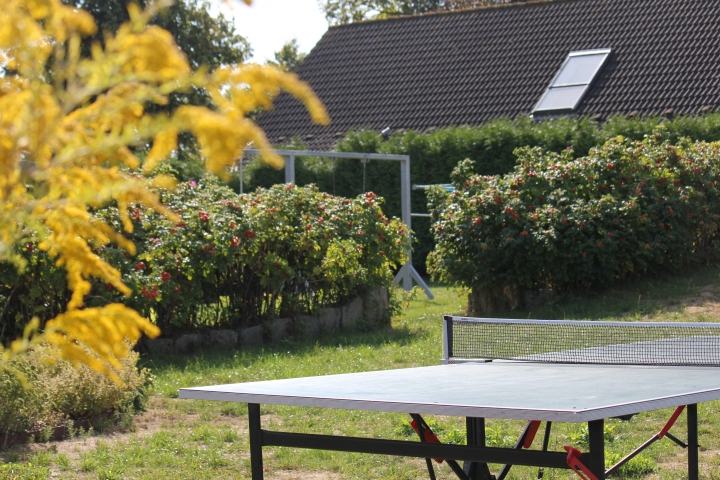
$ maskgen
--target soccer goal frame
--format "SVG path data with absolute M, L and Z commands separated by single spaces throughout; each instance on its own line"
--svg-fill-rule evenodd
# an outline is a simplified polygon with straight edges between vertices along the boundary
M 406 155 L 374 154 L 351 152 L 337 152 L 294 150 L 275 150 L 276 153 L 285 159 L 285 183 L 295 183 L 295 158 L 300 157 L 321 157 L 335 159 L 355 159 L 365 162 L 372 160 L 395 161 L 400 162 L 401 188 L 401 219 L 410 231 L 412 218 L 411 207 L 410 156 Z M 412 253 L 408 249 L 406 263 L 401 267 L 394 279 L 394 286 L 401 282 L 405 291 L 411 291 L 413 280 L 422 288 L 429 299 L 434 299 L 433 293 L 412 265 Z M 260 155 L 259 151 L 255 149 L 246 149 L 245 155 Z M 240 191 L 242 194 L 242 160 L 239 164 L 240 174 Z

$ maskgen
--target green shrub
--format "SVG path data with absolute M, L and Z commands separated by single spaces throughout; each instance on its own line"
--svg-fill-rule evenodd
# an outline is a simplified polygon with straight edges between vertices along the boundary
M 66 272 L 63 268 L 55 266 L 55 261 L 49 258 L 47 254 L 40 251 L 34 243 L 29 243 L 20 249 L 26 261 L 26 270 L 20 274 L 14 265 L 0 261 L 0 341 L 16 338 L 22 334 L 25 326 L 34 316 L 44 320 L 50 319 L 64 311 L 70 296 L 66 286 Z
M 144 410 L 147 397 L 146 390 L 151 378 L 147 370 L 137 368 L 138 353 L 132 352 L 122 363 L 122 369 L 118 372 L 123 384 L 116 384 L 103 375 L 96 372 L 85 366 L 74 367 L 69 363 L 52 356 L 50 347 L 39 347 L 33 354 L 12 359 L 7 364 L 8 370 L 0 370 L 0 433 L 37 431 L 40 438 L 44 430 L 68 419 L 74 420 L 91 417 L 101 414 L 111 414 L 121 416 Z M 21 378 L 25 379 L 27 385 L 23 385 Z
M 607 140 L 620 136 L 633 140 L 641 140 L 661 124 L 666 128 L 666 140 L 674 144 L 685 136 L 693 140 L 720 141 L 720 113 L 694 117 L 679 117 L 673 120 L 658 117 L 644 118 L 613 117 L 603 124 L 585 118 L 575 119 L 567 117 L 536 122 L 526 117 L 520 117 L 515 120 L 501 119 L 490 121 L 480 126 L 444 128 L 425 133 L 413 131 L 394 133 L 387 142 L 375 131 L 352 132 L 338 144 L 337 151 L 371 153 L 404 154 L 411 156 L 411 183 L 416 184 L 441 184 L 450 182 L 450 174 L 457 164 L 467 158 L 474 161 L 473 172 L 482 175 L 502 175 L 512 171 L 518 160 L 514 152 L 520 147 L 531 146 L 559 153 L 570 146 L 577 156 L 586 156 L 591 148 L 603 145 Z M 385 213 L 390 216 L 400 216 L 400 178 L 398 165 L 394 162 L 376 160 L 368 162 L 365 169 L 360 161 L 347 159 L 336 161 L 331 185 L 327 174 L 314 176 L 312 171 L 304 171 L 302 180 L 298 171 L 298 184 L 317 183 L 321 190 L 348 197 L 370 190 L 386 199 Z M 415 266 L 422 271 L 426 257 L 434 247 L 430 220 L 426 218 L 413 218 Z M 411 212 L 426 212 L 427 198 L 422 191 L 413 191 Z M 274 182 L 284 182 L 283 171 L 275 172 Z M 250 188 L 257 184 L 252 173 L 248 171 Z M 271 180 L 267 179 L 262 185 L 266 187 Z
M 336 306 L 380 286 L 392 286 L 392 270 L 403 263 L 409 235 L 399 220 L 386 218 L 379 207 L 383 200 L 370 193 L 349 200 L 322 193 L 313 186 L 303 188 L 281 185 L 241 196 L 211 179 L 181 184 L 176 190 L 162 192 L 163 202 L 181 218 L 175 223 L 151 210 L 131 209 L 130 219 L 135 230 L 129 236 L 139 250 L 134 257 L 114 246 L 99 246 L 96 253 L 122 272 L 123 280 L 135 293 L 127 299 L 110 286 L 96 281 L 86 303 L 92 307 L 121 301 L 156 322 L 167 334 L 210 326 L 221 327 L 251 326 L 278 315 L 289 316 L 311 312 L 326 306 Z M 0 338 L 9 339 L 21 333 L 24 325 L 34 316 L 46 321 L 68 300 L 64 275 L 45 254 L 31 245 L 23 252 L 29 267 L 23 274 L 0 268 L 0 320 Z M 95 212 L 119 230 L 122 226 L 115 207 L 108 207 Z
M 717 237 L 720 208 L 719 170 L 720 144 L 683 141 L 676 147 L 652 135 L 639 143 L 617 138 L 594 150 L 586 157 L 575 158 L 571 149 L 560 154 L 527 148 L 518 150 L 519 163 L 511 174 L 500 176 L 481 176 L 474 173 L 473 163 L 469 160 L 460 164 L 452 175 L 457 191 L 448 194 L 438 188 L 432 191 L 434 233 L 437 244 L 429 259 L 430 271 L 439 278 L 458 282 L 473 289 L 487 289 L 495 294 L 507 287 L 512 289 L 548 286 L 562 290 L 606 285 L 618 279 L 650 272 L 669 271 L 717 257 Z
M 579 151 L 587 151 L 599 142 L 597 125 L 592 121 L 585 119 L 579 121 L 567 118 L 539 123 L 523 117 L 513 121 L 506 119 L 495 120 L 478 127 L 457 127 L 441 129 L 428 133 L 411 131 L 394 134 L 386 143 L 377 132 L 365 131 L 352 133 L 338 145 L 338 151 L 373 153 L 403 154 L 411 156 L 411 184 L 428 184 L 449 183 L 452 169 L 465 158 L 474 159 L 477 173 L 489 175 L 508 173 L 518 161 L 513 150 L 526 145 L 539 146 L 555 151 L 562 151 L 570 144 Z M 366 189 L 374 192 L 387 200 L 386 212 L 395 217 L 401 214 L 400 171 L 397 162 L 376 160 L 368 162 L 366 166 L 356 160 L 338 160 L 336 169 L 335 178 L 336 191 L 342 196 L 351 196 L 363 192 L 363 182 Z M 430 218 L 413 218 L 412 223 L 415 239 L 413 243 L 415 266 L 422 272 L 428 254 L 433 248 Z M 423 191 L 413 191 L 410 211 L 422 213 L 427 211 L 427 198 Z
M 101 254 L 123 272 L 123 279 L 137 294 L 126 300 L 99 284 L 94 287 L 99 302 L 124 301 L 154 321 L 166 332 L 189 330 L 207 325 L 235 327 L 256 325 L 273 316 L 290 316 L 315 311 L 321 307 L 341 304 L 376 287 L 392 285 L 392 269 L 403 262 L 408 235 L 399 221 L 386 219 L 380 208 L 381 200 L 371 193 L 350 200 L 320 192 L 313 186 L 302 188 L 291 185 L 280 185 L 240 196 L 210 180 L 197 185 L 185 184 L 173 191 L 164 193 L 163 202 L 180 216 L 181 221 L 176 224 L 150 211 L 134 210 L 132 217 L 135 228 L 132 239 L 139 248 L 138 256 L 132 258 L 117 248 L 105 248 Z M 103 213 L 119 223 L 111 209 Z

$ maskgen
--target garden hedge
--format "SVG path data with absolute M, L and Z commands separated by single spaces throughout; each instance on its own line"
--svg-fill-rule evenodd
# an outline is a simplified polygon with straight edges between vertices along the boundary
M 559 290 L 585 289 L 609 284 L 619 279 L 651 273 L 671 271 L 718 258 L 718 221 L 720 217 L 720 143 L 680 141 L 676 146 L 653 134 L 640 142 L 618 137 L 591 151 L 589 155 L 576 158 L 571 148 L 559 153 L 545 151 L 539 148 L 526 148 L 518 150 L 518 164 L 510 174 L 498 176 L 477 175 L 473 161 L 462 162 L 453 172 L 452 179 L 457 189 L 450 194 L 436 187 L 430 194 L 436 247 L 429 258 L 430 272 L 442 280 L 458 282 L 472 289 L 477 300 L 527 288 L 549 287 Z
M 204 327 L 237 328 L 256 325 L 276 316 L 291 316 L 316 311 L 321 307 L 339 305 L 380 286 L 392 286 L 392 270 L 404 262 L 409 236 L 400 220 L 385 218 L 380 207 L 383 200 L 371 192 L 349 200 L 320 192 L 313 186 L 300 188 L 293 185 L 279 185 L 240 196 L 209 178 L 199 182 L 184 183 L 174 190 L 162 192 L 163 203 L 180 217 L 177 223 L 151 210 L 132 209 L 130 217 L 134 230 L 129 236 L 138 249 L 134 257 L 119 248 L 100 246 L 97 253 L 122 272 L 124 281 L 135 293 L 127 299 L 111 286 L 96 282 L 87 300 L 88 305 L 95 306 L 115 302 L 125 303 L 156 323 L 167 334 L 191 331 Z M 67 299 L 64 273 L 33 244 L 28 244 L 22 253 L 28 260 L 28 269 L 20 275 L 7 265 L 0 265 L 0 334 L 4 340 L 20 335 L 23 327 L 34 315 L 44 320 L 61 310 Z M 119 230 L 123 227 L 114 207 L 94 212 Z
M 395 132 L 387 141 L 376 131 L 360 131 L 351 133 L 338 144 L 337 151 L 350 152 L 406 154 L 411 156 L 411 180 L 413 184 L 428 184 L 449 183 L 451 172 L 459 162 L 467 158 L 474 161 L 474 172 L 483 175 L 501 175 L 511 172 L 517 163 L 516 148 L 534 146 L 558 153 L 570 146 L 577 156 L 586 156 L 592 147 L 602 146 L 609 139 L 621 136 L 631 140 L 641 140 L 661 123 L 664 127 L 666 140 L 676 144 L 682 136 L 695 140 L 720 141 L 720 114 L 709 114 L 704 116 L 668 118 L 614 117 L 603 123 L 584 118 L 576 119 L 566 117 L 539 122 L 523 116 L 515 120 L 498 119 L 476 127 L 453 127 L 422 133 L 414 131 Z M 296 158 L 296 177 L 298 185 L 314 183 L 323 191 L 348 197 L 356 196 L 364 191 L 372 191 L 386 199 L 385 213 L 392 216 L 400 216 L 400 182 L 399 167 L 395 162 L 371 161 L 364 167 L 358 160 L 339 160 L 333 164 L 330 160 Z M 422 271 L 425 265 L 425 259 L 434 246 L 428 218 L 413 218 L 415 267 Z M 284 173 L 254 162 L 246 171 L 245 191 L 284 182 Z M 413 191 L 412 196 L 412 212 L 427 212 L 427 197 L 422 191 Z M 297 142 L 283 147 L 303 150 L 303 145 Z

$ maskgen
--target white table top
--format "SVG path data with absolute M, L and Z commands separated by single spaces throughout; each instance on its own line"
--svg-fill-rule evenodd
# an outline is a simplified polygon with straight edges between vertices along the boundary
M 180 389 L 179 398 L 330 408 L 475 417 L 576 422 L 583 422 L 720 399 L 720 369 L 705 367 L 661 367 L 551 364 L 516 362 L 493 362 L 489 363 L 446 365 L 287 379 Z

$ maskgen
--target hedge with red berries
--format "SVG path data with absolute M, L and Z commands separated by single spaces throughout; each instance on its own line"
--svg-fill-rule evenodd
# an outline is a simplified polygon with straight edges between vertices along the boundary
M 550 153 L 537 148 L 518 149 L 519 161 L 513 172 L 502 176 L 482 176 L 473 174 L 472 161 L 461 162 L 453 172 L 453 181 L 457 189 L 450 194 L 437 189 L 430 194 L 434 236 L 437 244 L 428 261 L 431 274 L 444 280 L 458 282 L 476 291 L 483 289 L 497 296 L 502 290 L 545 287 L 561 290 L 585 289 L 609 284 L 618 279 L 650 273 L 673 271 L 718 257 L 718 229 L 720 210 L 720 143 L 682 141 L 676 145 L 660 141 L 661 131 L 640 141 L 628 141 L 618 137 L 591 151 L 587 157 L 575 158 L 571 149 L 561 153 Z
M 409 244 L 409 234 L 398 219 L 387 219 L 380 209 L 381 199 L 371 192 L 349 200 L 319 192 L 316 188 L 281 185 L 239 196 L 226 187 L 209 180 L 182 184 L 174 190 L 162 193 L 164 203 L 180 217 L 179 223 L 172 222 L 150 210 L 133 209 L 130 216 L 135 229 L 130 237 L 139 250 L 134 257 L 117 247 L 98 248 L 98 254 L 122 271 L 124 281 L 134 292 L 130 298 L 124 298 L 111 285 L 95 284 L 87 304 L 102 304 L 119 301 L 131 306 L 155 322 L 167 333 L 186 331 L 207 326 L 234 328 L 255 325 L 275 316 L 289 316 L 315 311 L 321 307 L 338 305 L 380 286 L 392 286 L 392 270 L 402 264 Z M 30 266 L 25 275 L 11 277 L 0 272 L 0 298 L 6 306 L 0 324 L 13 324 L 3 333 L 8 337 L 33 314 L 45 318 L 42 304 L 61 305 L 66 301 L 64 277 L 43 254 L 30 245 L 25 253 Z M 122 228 L 114 207 L 95 212 Z M 9 296 L 15 288 L 13 298 L 31 301 L 20 306 Z

